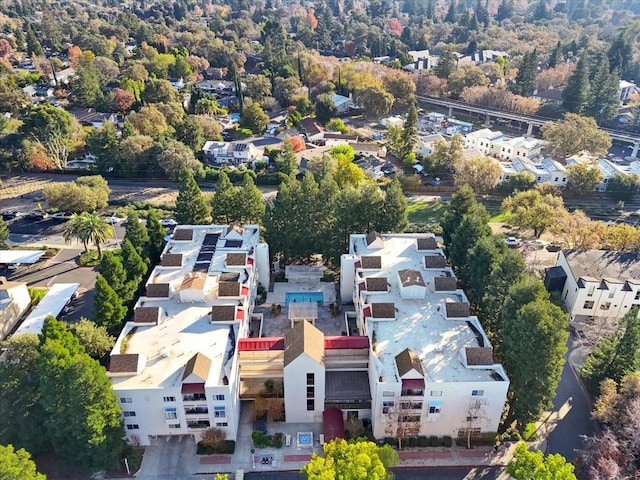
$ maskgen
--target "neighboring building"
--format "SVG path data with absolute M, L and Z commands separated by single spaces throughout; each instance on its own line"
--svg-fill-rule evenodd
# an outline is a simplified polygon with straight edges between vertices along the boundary
M 50 82 L 50 86 L 54 87 L 62 85 L 68 85 L 75 74 L 75 69 L 71 67 L 58 71 L 57 71 L 48 75 Z
M 436 143 L 445 141 L 444 137 L 440 134 L 436 133 L 437 134 L 427 135 L 426 136 L 420 135 L 418 136 L 418 140 L 414 149 L 415 153 L 419 156 L 427 156 L 432 154 Z
M 113 113 L 104 113 L 95 111 L 93 108 L 77 108 L 70 111 L 70 112 L 82 126 L 90 126 L 97 129 L 101 128 L 106 122 L 112 123 L 113 125 L 117 125 L 117 116 Z
M 350 144 L 354 150 L 355 155 L 369 156 L 373 156 L 381 158 L 385 158 L 387 153 L 387 147 L 383 146 L 376 143 L 357 142 L 355 143 L 350 143 Z
M 408 64 L 403 66 L 403 70 L 411 72 L 424 71 L 430 70 L 434 66 L 436 65 L 440 57 L 436 56 L 430 54 L 429 50 L 423 50 L 417 51 L 413 50 L 406 53 L 413 57 L 413 63 Z
M 9 281 L 4 277 L 0 277 L 0 341 L 5 339 L 32 304 L 26 283 Z
M 318 122 L 314 119 L 310 117 L 306 117 L 301 120 L 299 130 L 301 133 L 305 135 L 308 142 L 319 142 L 323 140 L 325 131 L 324 127 Z
M 80 287 L 80 283 L 56 283 L 51 286 L 45 295 L 26 318 L 21 323 L 13 335 L 29 333 L 34 334 L 40 334 L 44 325 L 46 318 L 50 316 L 57 318 L 61 315 L 69 303 L 76 297 L 78 288 Z
M 485 128 L 465 134 L 463 144 L 464 148 L 476 148 L 481 151 L 486 155 L 492 156 L 502 160 L 509 160 L 515 158 L 535 159 L 541 156 L 542 149 L 544 145 L 543 141 L 534 138 L 522 137 L 509 138 L 499 131 L 495 131 Z
M 534 176 L 535 182 L 539 184 L 546 183 L 551 183 L 555 186 L 564 188 L 567 184 L 568 176 L 566 169 L 559 163 L 549 158 L 543 160 L 535 163 L 525 158 L 517 157 L 508 162 L 498 162 L 502 170 L 502 174 L 498 183 L 500 184 L 510 179 L 511 175 L 518 173 L 529 172 Z
M 638 87 L 633 82 L 629 82 L 624 80 L 620 80 L 619 84 L 618 95 L 621 102 L 624 103 L 628 102 L 634 94 L 638 93 Z
M 595 186 L 595 191 L 602 192 L 606 191 L 608 183 L 614 176 L 620 173 L 623 174 L 629 174 L 629 169 L 625 169 L 606 159 L 596 159 L 596 158 L 586 154 L 571 156 L 566 161 L 567 166 L 575 164 L 582 164 L 586 163 L 594 166 L 599 169 L 602 175 L 602 182 Z
M 493 156 L 499 153 L 500 147 L 498 146 L 506 139 L 503 133 L 498 131 L 495 131 L 485 128 L 467 134 L 464 136 L 463 143 L 463 148 L 475 148 L 481 151 L 485 155 L 489 155 Z
M 532 96 L 532 98 L 539 100 L 543 103 L 553 104 L 558 105 L 562 105 L 562 89 L 554 88 L 548 88 L 550 89 L 535 90 Z
M 596 317 L 620 318 L 634 306 L 640 306 L 640 253 L 597 250 L 564 250 L 560 253 L 555 267 L 546 270 L 545 283 L 548 290 L 559 292 L 572 321 Z
M 457 281 L 433 235 L 392 234 L 380 235 L 374 232 L 367 234 L 354 234 L 350 236 L 349 253 L 341 257 L 341 299 L 343 304 L 354 302 L 359 334 L 367 337 L 371 343 L 368 366 L 371 397 L 371 418 L 374 437 L 396 436 L 399 430 L 406 436 L 424 435 L 451 436 L 463 435 L 469 428 L 474 433 L 497 431 L 507 394 L 509 380 L 502 366 L 494 361 L 492 347 L 478 319 L 470 314 L 468 298 L 457 286 Z M 482 418 L 469 418 L 470 406 L 480 404 Z
M 350 135 L 338 133 L 325 132 L 323 138 L 324 142 L 326 146 L 331 146 L 352 144 L 356 144 L 358 140 L 358 135 Z
M 237 165 L 246 163 L 250 163 L 254 161 L 263 159 L 264 149 L 255 145 L 253 141 L 247 140 L 242 141 L 227 142 L 207 141 L 203 147 L 203 158 L 205 162 L 215 164 L 224 164 Z
M 511 58 L 509 54 L 503 51 L 489 50 L 479 50 L 471 54 L 471 60 L 476 64 L 481 64 L 489 62 L 494 62 L 500 57 L 505 58 L 503 59 L 508 60 Z
M 192 435 L 198 439 L 201 432 L 210 426 L 225 430 L 228 439 L 236 439 L 240 415 L 239 388 L 238 339 L 247 337 L 254 306 L 258 283 L 269 285 L 269 247 L 261 241 L 258 225 L 232 226 L 208 225 L 203 226 L 178 226 L 164 250 L 160 263 L 152 271 L 146 286 L 146 293 L 137 300 L 132 317 L 125 325 L 110 355 L 107 372 L 122 409 L 127 437 L 130 441 L 135 438 L 143 445 L 148 445 L 153 437 L 167 435 Z
M 354 106 L 354 102 L 350 96 L 348 97 L 334 93 L 333 97 L 333 101 L 336 108 L 336 112 L 339 114 L 345 113 Z

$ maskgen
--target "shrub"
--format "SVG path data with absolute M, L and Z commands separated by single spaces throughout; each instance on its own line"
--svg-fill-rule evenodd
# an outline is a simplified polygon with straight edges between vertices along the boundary
M 537 437 L 536 434 L 536 427 L 535 423 L 532 422 L 527 424 L 522 434 L 522 439 L 528 442 L 533 441 L 535 441 Z
M 32 305 L 35 306 L 39 303 L 46 294 L 47 290 L 43 288 L 29 287 L 28 288 L 28 292 L 30 296 Z
M 269 446 L 269 439 L 259 430 L 254 430 L 251 435 L 254 446 L 258 448 L 263 448 Z
M 202 442 L 198 442 L 197 447 L 197 455 L 224 454 L 233 454 L 235 451 L 235 441 L 231 440 L 226 440 L 217 448 L 208 447 L 202 444 Z
M 389 445 L 395 448 L 397 448 L 398 444 L 398 442 L 397 438 L 391 437 L 385 437 L 382 442 L 385 445 Z
M 445 447 L 451 447 L 453 443 L 452 438 L 453 437 L 448 436 L 444 436 L 442 439 L 442 445 Z
M 202 432 L 201 437 L 201 442 L 205 447 L 209 447 L 213 449 L 217 449 L 222 446 L 226 439 L 226 433 L 224 430 L 217 428 L 210 428 Z
M 430 436 L 429 439 L 429 444 L 431 447 L 435 447 L 439 446 L 440 443 L 438 437 L 436 436 Z
M 80 266 L 85 267 L 90 267 L 99 266 L 100 262 L 97 251 L 93 250 L 91 250 L 82 253 L 79 258 L 78 262 Z
M 281 172 L 275 172 L 273 173 L 260 173 L 256 175 L 255 180 L 255 185 L 279 185 L 289 177 L 287 175 Z
M 406 446 L 409 447 L 414 447 L 418 446 L 418 441 L 417 437 L 408 437 L 405 442 Z
M 429 446 L 429 442 L 426 436 L 419 436 L 418 439 L 418 446 L 422 447 L 426 447 Z

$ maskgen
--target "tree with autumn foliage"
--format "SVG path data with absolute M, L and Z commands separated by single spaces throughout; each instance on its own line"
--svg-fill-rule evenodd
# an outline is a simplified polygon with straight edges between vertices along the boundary
M 293 151 L 296 153 L 306 150 L 306 146 L 305 142 L 303 138 L 299 136 L 295 136 L 290 138 L 290 140 L 293 147 Z
M 113 99 L 113 108 L 118 112 L 126 112 L 130 110 L 133 104 L 135 99 L 134 94 L 126 90 L 119 88 L 115 88 L 113 91 L 114 96 Z
M 306 22 L 312 31 L 316 29 L 318 25 L 318 21 L 316 17 L 315 18 L 314 10 L 310 7 L 306 16 Z

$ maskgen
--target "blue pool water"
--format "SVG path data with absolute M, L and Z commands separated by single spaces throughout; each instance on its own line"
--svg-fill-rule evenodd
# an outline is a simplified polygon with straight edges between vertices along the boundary
M 232 122 L 236 122 L 236 123 L 240 121 L 240 114 L 236 113 L 232 113 L 229 115 L 232 121 Z
M 298 446 L 312 446 L 313 442 L 313 437 L 311 432 L 298 432 L 297 435 L 297 440 Z
M 285 306 L 287 306 L 291 303 L 296 302 L 317 302 L 322 303 L 324 299 L 322 292 L 287 292 L 285 295 Z

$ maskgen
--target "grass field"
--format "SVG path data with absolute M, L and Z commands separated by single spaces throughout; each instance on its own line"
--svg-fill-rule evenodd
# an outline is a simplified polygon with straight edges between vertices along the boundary
M 407 208 L 409 224 L 436 224 L 440 222 L 445 209 L 446 203 L 439 201 L 427 202 L 429 201 L 419 200 L 421 201 L 410 202 Z

